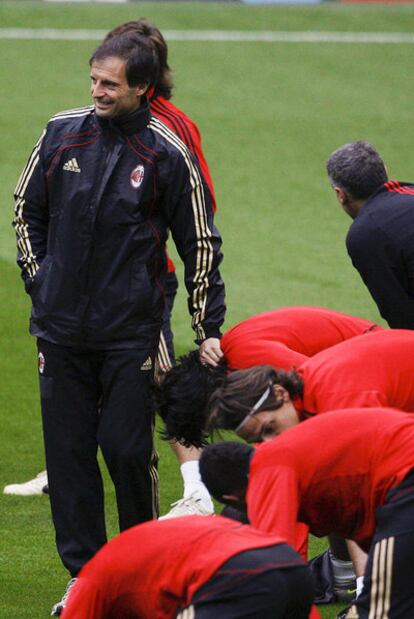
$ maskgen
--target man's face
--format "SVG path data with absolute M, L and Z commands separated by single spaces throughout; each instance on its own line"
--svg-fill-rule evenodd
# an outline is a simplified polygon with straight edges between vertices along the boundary
M 126 61 L 118 57 L 113 56 L 101 60 L 97 60 L 92 63 L 90 74 L 91 80 L 91 94 L 94 101 L 96 114 L 101 117 L 109 119 L 121 116 L 130 113 L 139 107 L 142 94 L 146 91 L 148 85 L 142 84 L 131 88 L 128 84 L 125 71 Z
M 299 423 L 299 419 L 296 411 L 290 399 L 280 407 L 274 410 L 264 411 L 257 413 L 248 419 L 246 421 L 237 433 L 244 440 L 249 443 L 258 443 L 270 440 L 281 433 Z
M 256 414 L 246 421 L 242 428 L 236 434 L 249 443 L 258 443 L 270 440 L 278 434 L 277 421 L 277 413 L 274 411 L 263 411 Z

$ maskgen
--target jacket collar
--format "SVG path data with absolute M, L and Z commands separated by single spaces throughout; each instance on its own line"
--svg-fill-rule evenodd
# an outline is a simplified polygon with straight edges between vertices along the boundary
M 149 123 L 151 114 L 149 104 L 147 99 L 144 95 L 141 100 L 141 104 L 138 109 L 126 115 L 111 119 L 105 119 L 100 117 L 95 114 L 95 117 L 98 124 L 104 131 L 110 129 L 128 136 L 138 132 L 145 128 Z

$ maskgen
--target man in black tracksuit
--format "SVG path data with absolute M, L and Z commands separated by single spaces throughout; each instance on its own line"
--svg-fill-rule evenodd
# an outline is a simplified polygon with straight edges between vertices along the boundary
M 165 242 L 169 228 L 185 266 L 185 278 L 196 339 L 205 358 L 220 358 L 219 338 L 225 312 L 224 287 L 218 268 L 222 258 L 220 237 L 212 221 L 211 200 L 192 155 L 174 133 L 151 114 L 144 93 L 156 79 L 158 68 L 151 46 L 143 36 L 117 36 L 98 47 L 91 59 L 91 88 L 94 105 L 67 111 L 53 117 L 36 145 L 15 190 L 16 206 L 14 223 L 17 236 L 18 258 L 26 288 L 32 299 L 31 334 L 37 337 L 42 415 L 51 503 L 59 553 L 72 578 L 106 541 L 102 483 L 96 457 L 99 444 L 115 486 L 121 530 L 158 516 L 156 459 L 152 439 L 153 413 L 150 403 L 149 390 L 164 308 L 164 285 L 167 273 Z M 53 609 L 59 616 L 64 600 Z
M 335 151 L 327 161 L 327 170 L 333 188 L 344 211 L 354 219 L 346 239 L 346 246 L 354 266 L 358 271 L 376 303 L 381 314 L 391 328 L 414 329 L 414 184 L 405 183 L 389 180 L 385 166 L 378 152 L 367 142 L 360 141 L 343 146 Z

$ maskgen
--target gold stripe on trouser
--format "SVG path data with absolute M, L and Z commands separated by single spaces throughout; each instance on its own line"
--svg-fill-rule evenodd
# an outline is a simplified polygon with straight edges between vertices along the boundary
M 157 373 L 168 372 L 173 366 L 169 353 L 166 341 L 163 333 L 161 330 L 159 345 L 156 360 L 156 369 Z
M 391 598 L 393 557 L 395 537 L 391 537 L 382 540 L 375 544 L 372 566 L 371 580 L 370 607 L 368 619 L 389 619 L 389 614 Z
M 195 610 L 193 605 L 190 606 L 183 610 L 177 615 L 176 619 L 194 619 L 195 617 Z
M 153 444 L 149 470 L 149 474 L 151 479 L 152 493 L 152 505 L 153 519 L 157 519 L 159 516 L 159 477 L 157 467 L 159 457 L 155 447 L 154 442 Z M 153 417 L 152 426 L 152 435 L 154 435 L 155 425 Z

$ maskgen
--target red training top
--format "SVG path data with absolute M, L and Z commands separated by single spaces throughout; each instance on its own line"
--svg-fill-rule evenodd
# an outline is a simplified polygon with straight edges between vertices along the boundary
M 295 403 L 302 418 L 307 417 L 303 410 L 310 412 L 319 413 L 345 408 L 364 407 L 392 407 L 409 412 L 414 412 L 414 330 L 396 330 L 392 329 L 375 332 L 368 337 L 357 337 L 337 345 L 318 354 L 304 363 L 298 370 L 304 380 L 304 391 L 303 402 Z
M 225 333 L 221 340 L 221 346 L 228 365 L 232 369 L 242 369 L 258 365 L 268 364 L 288 371 L 299 366 L 310 357 L 336 344 L 373 330 L 381 330 L 381 327 L 369 321 L 330 309 L 306 306 L 285 307 L 252 316 L 238 324 Z
M 125 531 L 103 547 L 83 568 L 75 585 L 70 594 L 68 604 L 62 616 L 66 619 L 114 619 L 125 616 L 143 619 L 173 619 L 180 606 L 187 606 L 195 592 L 231 557 L 246 550 L 274 545 L 284 542 L 280 537 L 259 532 L 250 527 L 219 516 L 204 517 L 191 516 L 174 519 L 148 522 Z
M 278 437 L 259 446 L 251 461 L 247 499 L 249 519 L 252 525 L 264 531 L 279 534 L 294 546 L 297 520 L 309 525 L 310 532 L 319 537 L 335 532 L 343 538 L 354 540 L 367 552 L 376 526 L 375 509 L 384 503 L 388 490 L 398 485 L 414 465 L 414 415 L 391 409 L 376 409 L 360 409 L 335 411 L 309 420 L 286 431 Z
M 211 195 L 212 207 L 214 213 L 216 210 L 216 203 L 213 182 L 208 165 L 203 153 L 201 143 L 201 135 L 197 126 L 190 118 L 185 115 L 183 111 L 176 106 L 170 101 L 161 96 L 153 97 L 153 89 L 149 94 L 149 101 L 151 113 L 165 123 L 181 140 L 195 157 L 197 161 L 203 177 L 207 185 Z M 175 270 L 174 264 L 168 256 L 168 271 L 171 272 Z

